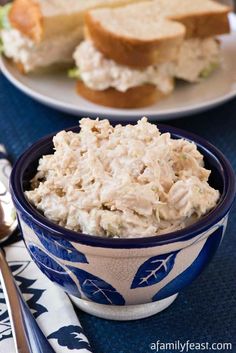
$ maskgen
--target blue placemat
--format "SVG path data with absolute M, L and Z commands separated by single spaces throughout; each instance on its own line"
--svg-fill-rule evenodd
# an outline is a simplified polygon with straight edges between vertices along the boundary
M 159 352 L 171 353 L 180 352 L 182 348 L 175 350 L 179 343 L 184 343 L 188 341 L 198 343 L 233 343 L 233 350 L 224 349 L 219 345 L 218 352 L 236 352 L 236 266 L 235 262 L 236 242 L 236 219 L 235 215 L 236 209 L 234 204 L 225 238 L 214 259 L 202 275 L 190 286 L 181 293 L 173 305 L 165 311 L 151 318 L 129 322 L 115 322 L 99 319 L 78 311 L 79 317 L 93 348 L 96 353 L 148 353 L 157 352 L 157 345 L 152 345 L 159 340 Z M 0 142 L 5 144 L 11 156 L 13 161 L 32 143 L 41 137 L 49 133 L 77 124 L 79 118 L 55 111 L 33 101 L 18 91 L 0 75 Z M 178 120 L 168 121 L 168 124 L 183 128 L 203 136 L 219 148 L 229 158 L 236 171 L 236 99 L 214 109 L 204 113 Z M 164 350 L 160 344 L 165 342 L 175 344 Z M 196 347 L 188 352 L 209 352 Z

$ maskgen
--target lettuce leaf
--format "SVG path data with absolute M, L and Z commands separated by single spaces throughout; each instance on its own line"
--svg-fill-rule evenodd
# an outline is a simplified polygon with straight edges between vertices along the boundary
M 68 76 L 69 78 L 73 78 L 80 79 L 80 72 L 79 68 L 75 68 L 68 70 Z
M 4 6 L 0 6 L 0 29 L 10 29 L 11 27 L 11 25 L 8 18 L 8 15 L 11 8 L 12 4 L 7 4 Z
M 213 64 L 213 62 L 209 64 L 209 66 L 202 70 L 202 72 L 200 74 L 200 78 L 205 78 L 209 77 L 212 72 L 219 67 L 219 63 L 214 62 Z

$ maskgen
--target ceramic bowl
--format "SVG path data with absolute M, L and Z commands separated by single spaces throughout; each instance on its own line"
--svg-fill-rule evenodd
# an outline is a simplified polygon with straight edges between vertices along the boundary
M 37 142 L 24 153 L 15 164 L 11 177 L 11 192 L 17 212 L 19 222 L 27 248 L 32 258 L 44 274 L 52 281 L 63 288 L 71 297 L 75 304 L 85 311 L 103 318 L 122 320 L 136 319 L 149 316 L 163 310 L 174 301 L 179 291 L 188 285 L 200 274 L 216 252 L 225 232 L 229 212 L 232 205 L 235 193 L 235 178 L 231 165 L 219 150 L 203 139 L 192 134 L 168 126 L 158 125 L 161 132 L 170 132 L 173 138 L 185 138 L 195 142 L 204 157 L 206 167 L 212 171 L 209 181 L 211 185 L 220 191 L 221 197 L 215 209 L 194 224 L 182 230 L 163 235 L 143 238 L 123 239 L 112 239 L 78 233 L 65 229 L 51 222 L 36 210 L 27 200 L 24 195 L 24 190 L 29 189 L 29 181 L 35 174 L 39 158 L 43 155 L 52 153 L 52 135 L 46 137 Z M 68 129 L 78 133 L 79 126 Z

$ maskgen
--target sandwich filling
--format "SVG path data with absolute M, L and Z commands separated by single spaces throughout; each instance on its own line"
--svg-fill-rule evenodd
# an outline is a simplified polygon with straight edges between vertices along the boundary
M 99 51 L 95 47 L 91 41 L 87 40 L 81 43 L 77 48 L 74 54 L 74 58 L 78 69 L 80 77 L 85 84 L 90 88 L 94 90 L 103 90 L 112 87 L 119 91 L 124 92 L 128 90 L 129 88 L 139 86 L 146 83 L 149 83 L 157 86 L 160 91 L 166 94 L 170 93 L 174 89 L 173 76 L 173 65 L 170 63 L 166 63 L 159 65 L 149 66 L 143 70 L 130 68 L 130 67 L 117 64 L 115 61 L 107 58 Z
M 197 82 L 202 78 L 206 77 L 219 65 L 220 59 L 220 46 L 218 41 L 214 38 L 210 38 L 202 39 L 194 38 L 183 41 L 180 47 L 175 61 L 170 61 L 162 64 L 149 66 L 144 69 L 136 69 L 116 63 L 115 61 L 107 58 L 93 45 L 92 41 L 88 40 L 83 41 L 77 48 L 74 54 L 76 69 L 71 72 L 73 76 L 81 79 L 85 85 L 94 90 L 103 90 L 112 87 L 119 91 L 124 92 L 131 88 L 147 83 L 155 85 L 163 94 L 170 94 L 174 87 L 174 77 L 182 79 L 191 82 Z
M 210 171 L 205 168 L 203 156 L 198 150 L 196 144 L 183 139 L 172 139 L 169 133 L 161 134 L 156 125 L 148 122 L 146 118 L 140 119 L 136 125 L 117 125 L 113 127 L 108 120 L 92 120 L 87 118 L 80 120 L 80 133 L 60 131 L 53 139 L 54 149 L 53 153 L 42 157 L 39 161 L 37 172 L 31 183 L 31 190 L 25 192 L 28 200 L 50 220 L 68 229 L 93 235 L 126 238 L 159 235 L 187 227 L 206 214 L 215 207 L 220 196 L 219 191 L 210 186 L 208 182 Z
M 68 63 L 72 62 L 72 57 L 74 49 L 79 41 L 81 41 L 83 35 L 82 33 L 82 29 L 80 28 L 70 34 L 70 36 L 66 35 L 60 35 L 56 37 L 52 37 L 45 40 L 39 44 L 36 43 L 16 29 L 11 28 L 1 30 L 2 45 L 2 49 L 7 58 L 11 58 L 14 62 L 22 64 L 25 72 L 29 72 L 38 67 L 45 67 L 57 63 Z
M 178 55 L 176 60 L 175 65 L 174 71 L 175 77 L 191 82 L 196 82 L 203 78 L 207 77 L 219 66 L 220 62 L 220 44 L 218 40 L 214 38 L 210 37 L 204 39 L 194 38 L 183 41 L 183 42 L 179 49 Z

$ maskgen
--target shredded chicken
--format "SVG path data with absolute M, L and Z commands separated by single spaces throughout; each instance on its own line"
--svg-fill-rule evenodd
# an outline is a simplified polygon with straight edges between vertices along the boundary
M 95 90 L 104 90 L 110 87 L 117 89 L 118 91 L 125 92 L 130 88 L 149 83 L 157 86 L 159 90 L 165 94 L 171 93 L 174 89 L 173 70 L 173 64 L 169 62 L 158 65 L 149 66 L 143 70 L 139 69 L 135 69 L 124 65 L 120 65 L 113 60 L 107 58 L 98 50 L 95 47 L 91 41 L 87 40 L 81 43 L 77 48 L 74 54 L 74 58 L 81 78 L 88 87 Z
M 203 157 L 197 149 L 196 145 L 184 139 L 172 139 L 169 133 L 160 134 L 157 126 L 148 122 L 146 118 L 142 118 L 136 125 L 117 126 L 111 126 L 108 120 L 91 120 L 87 118 L 80 121 L 81 129 L 79 133 L 61 131 L 53 139 L 55 152 L 40 159 L 36 176 L 32 179 L 32 190 L 26 191 L 26 195 L 31 203 L 37 207 L 46 217 L 62 226 L 75 231 L 95 235 L 125 238 L 152 236 L 170 232 L 181 229 L 194 222 L 215 207 L 219 198 L 219 192 L 210 186 L 208 182 L 210 171 L 204 168 Z
M 175 65 L 175 77 L 185 80 L 189 82 L 198 82 L 201 78 L 205 78 L 209 76 L 220 64 L 221 59 L 220 50 L 220 42 L 216 39 L 211 37 L 209 38 L 200 39 L 198 38 L 192 38 L 184 41 L 180 47 L 179 51 Z
M 75 31 L 68 37 L 68 35 L 59 35 L 56 37 L 49 38 L 41 43 L 36 44 L 29 38 L 16 29 L 10 28 L 12 29 L 5 29 L 1 31 L 1 36 L 3 44 L 3 50 L 5 55 L 9 58 L 13 59 L 14 62 L 23 64 L 25 72 L 29 72 L 41 67 L 45 67 L 53 64 L 62 63 L 69 63 L 73 61 L 72 56 L 74 49 L 79 41 L 82 39 L 82 31 L 80 28 Z
M 93 45 L 92 41 L 88 40 L 83 41 L 77 48 L 74 54 L 75 63 L 80 77 L 85 84 L 90 88 L 96 90 L 104 90 L 111 87 L 123 92 L 127 91 L 129 88 L 134 87 L 148 83 L 155 85 L 159 90 L 165 94 L 171 93 L 174 88 L 174 77 L 182 79 L 191 82 L 198 82 L 200 79 L 208 76 L 216 69 L 220 62 L 220 46 L 218 41 L 214 38 L 206 38 L 204 39 L 193 38 L 183 41 L 175 61 L 162 63 L 162 64 L 149 66 L 144 69 L 136 69 L 116 63 L 115 61 L 107 58 Z

